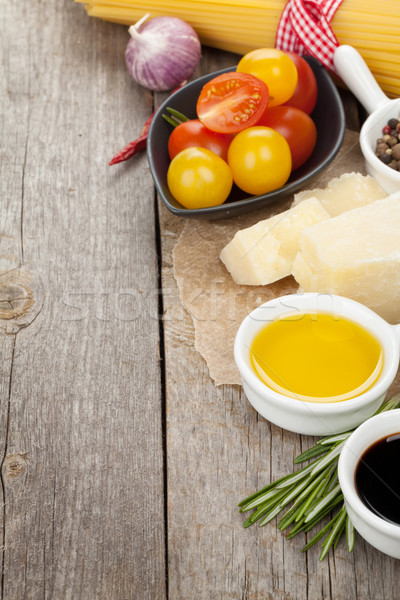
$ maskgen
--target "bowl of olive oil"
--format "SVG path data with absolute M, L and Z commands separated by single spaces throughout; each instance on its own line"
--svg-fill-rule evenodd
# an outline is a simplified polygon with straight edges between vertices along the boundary
M 308 293 L 299 293 L 274 299 L 260 306 L 244 319 L 236 335 L 234 351 L 236 363 L 241 374 L 244 392 L 252 405 L 262 416 L 285 429 L 309 435 L 331 435 L 352 429 L 374 414 L 384 400 L 386 393 L 396 374 L 399 362 L 400 326 L 391 326 L 375 313 L 363 305 L 350 299 L 328 294 Z

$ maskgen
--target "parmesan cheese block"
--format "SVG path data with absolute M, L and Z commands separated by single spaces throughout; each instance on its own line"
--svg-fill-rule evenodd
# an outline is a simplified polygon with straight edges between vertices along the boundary
M 343 173 L 340 177 L 331 179 L 325 189 L 317 189 L 301 191 L 295 195 L 293 205 L 295 206 L 309 197 L 315 197 L 319 200 L 330 216 L 334 217 L 348 210 L 369 204 L 379 199 L 386 197 L 387 195 L 381 188 L 376 180 L 369 175 L 365 176 L 360 173 Z
M 294 259 L 298 251 L 300 234 L 304 228 L 329 218 L 329 215 L 316 198 L 309 198 L 297 206 L 270 218 L 259 222 L 251 227 L 238 231 L 228 245 L 222 250 L 220 257 L 236 283 L 247 285 L 266 285 L 291 274 Z
M 391 323 L 400 321 L 400 191 L 390 196 L 363 207 L 357 208 L 308 228 L 302 232 L 300 240 L 300 250 L 294 261 L 293 274 L 304 292 L 332 293 L 348 297 L 365 304 Z

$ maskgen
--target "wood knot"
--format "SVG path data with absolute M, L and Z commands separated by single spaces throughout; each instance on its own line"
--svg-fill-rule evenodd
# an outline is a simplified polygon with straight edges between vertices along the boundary
M 26 454 L 14 454 L 6 456 L 4 461 L 3 468 L 3 476 L 9 480 L 14 480 L 20 477 L 26 468 Z
M 23 281 L 0 281 L 0 319 L 11 319 L 22 316 L 30 311 L 34 304 L 33 292 Z
M 4 330 L 7 333 L 17 333 L 19 329 L 30 324 L 41 310 L 42 304 L 42 287 L 37 277 L 23 268 L 19 268 L 0 274 L 0 330 Z

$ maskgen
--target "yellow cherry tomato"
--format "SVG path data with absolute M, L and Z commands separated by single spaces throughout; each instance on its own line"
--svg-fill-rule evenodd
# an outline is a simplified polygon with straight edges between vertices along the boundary
M 198 147 L 189 147 L 178 153 L 171 162 L 167 174 L 167 182 L 171 193 L 178 202 L 188 209 L 195 209 L 221 205 L 229 195 L 233 183 L 230 168 L 225 161 L 210 150 Z
M 228 152 L 228 163 L 231 169 L 234 181 L 239 188 L 252 195 L 261 195 L 277 189 L 286 183 L 291 173 L 292 161 L 290 147 L 282 135 L 269 127 L 255 126 L 244 130 L 237 134 L 231 143 Z
M 271 107 L 285 103 L 294 93 L 296 89 L 298 78 L 298 73 L 294 63 L 287 54 L 280 50 L 272 48 L 260 48 L 252 51 L 243 56 L 237 67 L 237 71 L 242 72 L 249 73 L 259 78 L 267 85 L 269 92 L 269 106 Z

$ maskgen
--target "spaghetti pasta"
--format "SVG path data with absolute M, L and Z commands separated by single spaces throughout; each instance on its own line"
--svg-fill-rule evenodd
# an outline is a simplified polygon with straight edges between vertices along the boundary
M 133 2 L 133 0 L 75 0 L 84 4 L 88 15 L 121 24 L 132 25 L 148 11 L 152 17 L 165 15 L 178 17 L 188 22 L 196 31 L 202 43 L 216 48 L 242 54 L 259 47 L 273 47 L 279 20 L 287 0 L 172 0 L 166 4 L 163 0 L 146 0 L 146 2 Z M 383 90 L 390 96 L 400 96 L 400 23 L 399 0 L 344 0 L 332 19 L 331 25 L 339 43 L 352 45 L 360 52 Z

